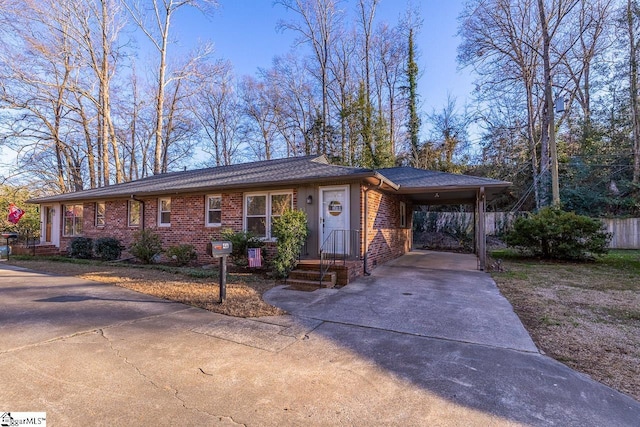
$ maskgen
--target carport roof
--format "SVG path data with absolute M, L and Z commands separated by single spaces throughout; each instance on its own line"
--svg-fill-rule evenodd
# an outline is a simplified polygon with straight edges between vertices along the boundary
M 491 200 L 511 186 L 510 182 L 488 178 L 419 169 L 408 167 L 395 167 L 378 170 L 382 175 L 399 185 L 398 193 L 410 195 L 413 201 L 420 204 L 443 204 L 474 203 L 478 189 L 484 188 L 486 199 Z
M 92 189 L 31 199 L 30 203 L 40 203 L 137 197 L 168 194 L 248 188 L 257 186 L 264 187 L 326 182 L 333 180 L 360 180 L 382 185 L 384 189 L 410 195 L 414 200 L 419 201 L 430 195 L 448 194 L 457 197 L 461 196 L 473 200 L 478 189 L 482 187 L 500 192 L 508 187 L 511 183 L 485 178 L 422 170 L 409 167 L 399 167 L 376 170 L 363 168 L 334 165 L 330 164 L 324 155 L 314 155 L 256 162 L 161 174 L 129 182 Z M 461 191 L 465 194 L 455 193 Z

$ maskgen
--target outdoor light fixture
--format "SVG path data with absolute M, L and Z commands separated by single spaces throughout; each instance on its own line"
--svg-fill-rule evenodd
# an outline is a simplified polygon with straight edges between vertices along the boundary
M 312 195 L 309 195 L 306 199 L 306 203 L 310 205 L 314 202 L 313 201 Z

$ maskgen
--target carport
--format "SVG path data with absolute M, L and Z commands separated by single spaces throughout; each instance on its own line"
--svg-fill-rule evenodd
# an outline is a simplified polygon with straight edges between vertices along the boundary
M 396 193 L 407 195 L 411 200 L 414 206 L 421 205 L 474 205 L 474 251 L 478 258 L 478 269 L 485 270 L 486 264 L 486 241 L 485 218 L 487 203 L 506 191 L 513 183 L 487 178 L 410 168 L 398 167 L 384 169 L 380 172 L 400 186 Z

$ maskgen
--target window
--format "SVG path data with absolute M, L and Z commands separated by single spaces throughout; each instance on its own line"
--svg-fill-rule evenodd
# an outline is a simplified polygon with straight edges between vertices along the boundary
M 288 209 L 293 209 L 293 196 L 292 192 L 275 192 L 273 193 L 265 193 L 249 194 L 245 195 L 245 230 L 263 238 L 270 239 L 273 220 L 281 215 Z
M 171 206 L 171 198 L 159 198 L 158 217 L 158 226 L 170 226 Z
M 105 206 L 105 202 L 96 202 L 95 207 L 95 226 L 98 227 L 104 227 L 106 223 L 105 214 L 106 210 Z
M 141 223 L 141 216 L 142 206 L 141 202 L 133 200 L 128 200 L 128 227 L 139 227 Z
M 406 228 L 407 219 L 406 216 L 406 203 L 404 202 L 400 202 L 400 228 Z
M 221 205 L 222 197 L 219 195 L 213 195 L 207 196 L 206 209 L 206 225 L 212 227 L 221 227 L 221 212 L 222 214 Z
M 83 204 L 77 204 L 73 205 L 64 205 L 64 219 L 63 232 L 64 236 L 76 236 L 81 235 L 82 231 L 83 221 Z

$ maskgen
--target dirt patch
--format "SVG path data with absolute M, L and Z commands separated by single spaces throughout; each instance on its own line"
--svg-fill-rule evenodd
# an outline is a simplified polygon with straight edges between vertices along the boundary
M 165 299 L 190 305 L 218 313 L 239 317 L 255 317 L 281 315 L 285 312 L 264 302 L 261 295 L 278 284 L 276 282 L 251 273 L 230 273 L 227 280 L 226 299 L 223 304 L 219 304 L 219 279 L 215 277 L 216 271 L 207 272 L 184 269 L 168 269 L 164 271 L 151 268 L 116 266 L 105 264 L 77 264 L 62 262 L 39 261 L 35 260 L 23 261 L 11 260 L 11 264 L 51 274 L 75 276 L 84 279 L 107 283 Z M 211 277 L 189 277 L 189 273 L 200 273 Z
M 557 263 L 551 262 L 502 260 L 502 272 L 493 272 L 492 275 L 504 296 L 509 300 L 538 347 L 550 356 L 577 370 L 582 372 L 603 383 L 640 400 L 640 270 L 634 266 L 608 265 L 604 263 Z

